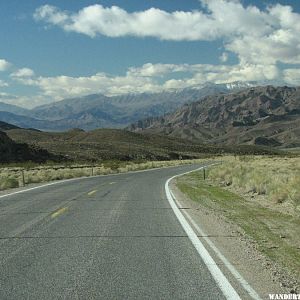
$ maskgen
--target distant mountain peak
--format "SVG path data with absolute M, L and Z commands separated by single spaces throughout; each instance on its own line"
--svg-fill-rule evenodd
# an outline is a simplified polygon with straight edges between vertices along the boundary
M 235 81 L 237 82 L 226 83 L 226 85 L 227 89 L 231 90 L 235 89 L 239 89 L 243 88 L 241 89 L 252 87 L 254 87 L 258 85 L 256 82 L 249 82 Z

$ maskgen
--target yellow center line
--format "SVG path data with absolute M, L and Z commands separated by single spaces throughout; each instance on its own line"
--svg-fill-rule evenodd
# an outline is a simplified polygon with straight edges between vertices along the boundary
M 51 218 L 54 218 L 65 212 L 68 208 L 69 207 L 64 207 L 54 212 L 51 216 Z
M 90 196 L 96 193 L 97 191 L 98 190 L 94 190 L 88 193 L 89 197 Z

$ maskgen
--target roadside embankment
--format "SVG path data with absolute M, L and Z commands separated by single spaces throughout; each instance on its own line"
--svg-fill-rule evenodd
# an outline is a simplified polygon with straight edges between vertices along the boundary
M 206 181 L 202 170 L 178 178 L 176 183 L 179 190 L 195 203 L 199 209 L 219 216 L 226 221 L 238 227 L 242 237 L 248 240 L 267 259 L 266 266 L 281 283 L 283 287 L 287 287 L 291 291 L 299 290 L 300 272 L 300 158 L 249 156 L 242 157 L 223 157 L 223 163 L 212 167 L 206 170 Z M 212 218 L 211 222 L 215 222 L 216 218 Z

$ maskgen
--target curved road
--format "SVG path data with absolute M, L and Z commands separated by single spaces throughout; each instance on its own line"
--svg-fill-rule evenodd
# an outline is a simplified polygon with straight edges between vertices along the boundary
M 70 181 L 0 198 L 0 299 L 219 299 L 225 298 L 182 228 L 169 204 L 165 194 L 164 186 L 167 179 L 176 174 L 195 169 L 196 165 L 109 176 L 84 178 L 76 181 Z

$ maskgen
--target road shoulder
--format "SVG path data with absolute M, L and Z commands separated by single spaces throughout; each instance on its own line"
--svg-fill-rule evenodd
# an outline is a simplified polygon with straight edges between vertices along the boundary
M 243 230 L 224 216 L 221 211 L 216 211 L 203 206 L 198 202 L 193 201 L 180 191 L 176 185 L 176 180 L 173 180 L 170 185 L 172 191 L 182 208 L 205 233 L 214 244 L 227 259 L 259 295 L 264 299 L 269 299 L 267 294 L 282 293 L 288 293 L 292 292 L 292 288 L 288 283 L 289 278 L 284 278 L 284 275 L 280 273 L 274 264 L 262 254 L 257 249 L 256 243 L 244 234 Z M 203 238 L 200 235 L 200 239 L 205 245 L 226 276 L 232 280 L 243 299 L 251 299 L 247 293 L 242 289 L 233 277 L 224 264 L 210 248 Z

